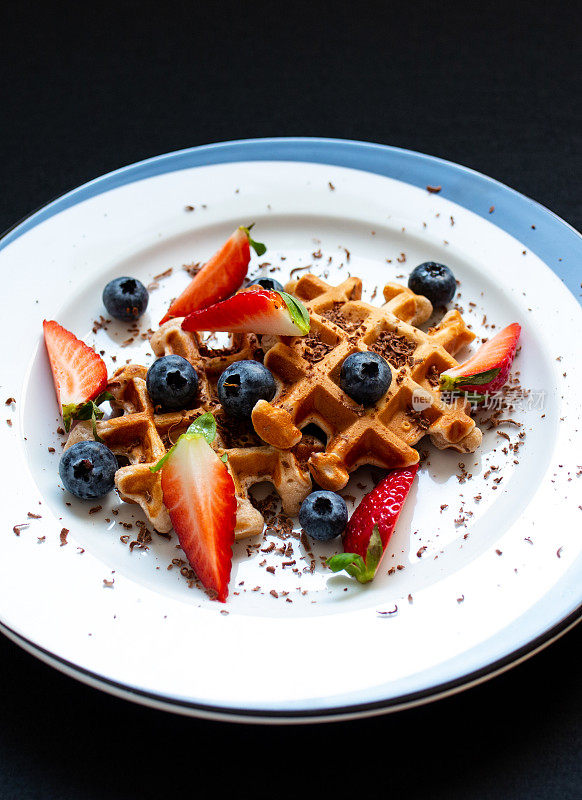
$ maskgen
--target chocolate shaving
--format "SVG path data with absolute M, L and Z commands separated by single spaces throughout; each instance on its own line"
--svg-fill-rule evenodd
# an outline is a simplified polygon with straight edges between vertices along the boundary
M 429 419 L 425 415 L 424 417 L 424 412 L 415 410 L 411 407 L 408 407 L 406 411 L 407 416 L 416 423 L 419 428 L 424 431 L 428 430 L 431 424 Z
M 352 333 L 361 325 L 361 321 L 357 320 L 351 320 L 343 315 L 341 310 L 344 306 L 344 302 L 335 302 L 331 308 L 323 312 L 321 316 L 341 328 L 347 333 Z
M 410 364 L 411 358 L 416 348 L 416 344 L 408 339 L 404 336 L 391 331 L 382 331 L 373 344 L 369 345 L 369 349 L 386 359 L 393 367 L 400 368 Z
M 25 529 L 29 527 L 31 523 L 19 523 L 15 525 L 14 524 L 13 531 L 17 536 L 20 536 L 20 531 Z
M 334 346 L 327 344 L 321 340 L 320 335 L 316 333 L 312 333 L 302 339 L 304 348 L 303 353 L 303 358 L 311 364 L 317 363 L 324 359 L 334 348 Z
M 429 367 L 426 375 L 426 379 L 429 384 L 432 388 L 438 388 L 440 383 L 440 374 L 438 368 L 434 364 Z
M 187 272 L 191 276 L 189 277 L 194 277 L 201 269 L 203 265 L 199 262 L 193 262 L 195 263 L 187 264 L 183 265 L 183 270 Z
M 312 265 L 308 265 L 306 266 L 302 266 L 293 268 L 289 274 L 291 278 L 296 272 L 297 272 L 310 269 Z

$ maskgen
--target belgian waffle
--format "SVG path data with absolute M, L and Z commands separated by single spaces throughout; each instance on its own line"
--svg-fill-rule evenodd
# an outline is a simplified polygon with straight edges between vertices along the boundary
M 391 283 L 384 288 L 385 305 L 377 307 L 361 301 L 362 281 L 351 277 L 335 288 L 309 273 L 286 286 L 286 290 L 304 302 L 311 316 L 311 331 L 307 337 L 283 337 L 266 353 L 265 364 L 278 380 L 278 391 L 271 403 L 261 400 L 255 407 L 252 417 L 255 430 L 264 441 L 278 448 L 293 448 L 302 437 L 301 429 L 313 422 L 327 435 L 326 451 L 312 454 L 308 466 L 317 483 L 324 488 L 334 490 L 344 487 L 352 470 L 363 464 L 372 464 L 387 468 L 404 467 L 418 462 L 419 454 L 413 447 L 426 433 L 438 448 L 451 448 L 460 452 L 474 452 L 483 436 L 469 415 L 467 402 L 462 398 L 446 403 L 438 388 L 440 372 L 457 365 L 453 355 L 474 337 L 457 310 L 449 311 L 438 326 L 425 333 L 415 326 L 426 321 L 432 312 L 432 303 L 403 286 Z M 372 407 L 365 408 L 352 401 L 339 387 L 340 368 L 345 358 L 353 352 L 371 350 L 385 357 L 392 370 L 392 383 L 386 395 Z
M 264 519 L 250 501 L 248 491 L 251 486 L 265 480 L 271 481 L 280 496 L 284 512 L 289 515 L 296 515 L 302 502 L 313 488 L 306 460 L 321 446 L 306 436 L 292 451 L 281 451 L 260 442 L 250 426 L 237 425 L 226 419 L 216 398 L 215 383 L 221 372 L 233 361 L 260 355 L 256 338 L 252 336 L 235 337 L 232 349 L 209 352 L 195 335 L 181 330 L 181 319 L 174 319 L 165 324 L 152 336 L 151 345 L 156 355 L 176 354 L 188 359 L 197 371 L 199 378 L 199 406 L 190 410 L 162 413 L 153 407 L 146 388 L 146 367 L 131 364 L 116 371 L 109 382 L 108 390 L 113 396 L 113 417 L 97 422 L 97 434 L 112 451 L 130 462 L 116 471 L 115 483 L 122 500 L 139 504 L 155 529 L 164 533 L 171 529 L 171 522 L 163 501 L 160 473 L 152 473 L 150 467 L 159 460 L 196 417 L 207 411 L 214 413 L 217 421 L 217 435 L 214 446 L 220 456 L 227 454 L 227 466 L 233 478 L 237 503 L 235 538 L 241 538 L 262 533 Z M 72 429 L 66 448 L 79 441 L 93 438 L 91 423 L 80 422 Z

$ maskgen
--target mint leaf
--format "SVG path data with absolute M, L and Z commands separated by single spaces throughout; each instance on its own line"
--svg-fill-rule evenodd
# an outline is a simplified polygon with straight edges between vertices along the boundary
M 310 329 L 310 318 L 307 310 L 301 302 L 286 292 L 279 292 L 282 298 L 285 303 L 293 321 L 297 326 L 303 335 L 307 334 Z
M 262 256 L 267 250 L 265 244 L 258 242 L 253 240 L 250 235 L 250 231 L 253 227 L 255 223 L 253 223 L 246 227 L 241 226 L 241 230 L 243 230 L 246 234 L 250 245 L 255 251 L 258 256 Z
M 209 412 L 207 412 L 196 419 L 189 427 L 186 432 L 187 435 L 198 435 L 204 437 L 208 444 L 212 444 L 215 438 L 217 429 L 215 417 Z
M 74 418 L 82 421 L 91 419 L 94 416 L 99 419 L 103 418 L 104 412 L 92 401 L 88 401 L 87 403 L 77 406 L 74 414 Z
M 114 395 L 110 391 L 105 390 L 93 401 L 97 406 L 106 401 L 114 401 L 115 399 Z
M 62 406 L 62 415 L 64 427 L 66 432 L 69 432 L 71 425 L 77 409 L 77 404 L 66 404 Z
M 333 572 L 338 572 L 344 570 L 351 576 L 359 580 L 365 573 L 366 569 L 364 561 L 361 555 L 353 553 L 341 553 L 328 558 L 326 564 Z
M 220 457 L 220 459 L 223 463 L 227 463 L 228 461 L 228 455 L 229 454 L 225 453 Z
M 92 420 L 93 424 L 93 434 L 96 441 L 101 441 L 96 430 L 96 419 L 103 419 L 104 413 L 98 406 L 103 402 L 114 400 L 114 396 L 109 391 L 103 391 L 95 400 L 91 400 L 84 403 L 76 404 L 72 403 L 63 405 L 62 410 L 63 423 L 66 431 L 70 430 L 73 420 L 79 420 L 81 421 Z
M 177 441 L 157 463 L 149 468 L 152 473 L 158 472 L 165 464 L 168 460 L 178 444 L 183 437 L 190 438 L 195 438 L 200 437 L 204 438 L 209 445 L 211 445 L 216 435 L 216 421 L 213 415 L 208 412 L 198 417 L 188 428 L 186 432 L 179 437 Z
M 101 438 L 98 436 L 96 426 L 96 419 L 103 419 L 104 413 L 96 404 L 96 401 L 89 401 L 82 404 L 65 404 L 62 409 L 63 423 L 66 431 L 69 432 L 73 420 L 77 420 L 82 421 L 91 420 L 93 436 L 95 440 L 101 442 Z
M 384 551 L 382 540 L 376 524 L 372 532 L 366 553 L 366 559 L 364 560 L 361 555 L 353 553 L 346 553 L 336 554 L 327 560 L 327 566 L 334 572 L 338 572 L 344 570 L 351 576 L 355 578 L 361 583 L 366 583 L 371 581 L 374 577 Z

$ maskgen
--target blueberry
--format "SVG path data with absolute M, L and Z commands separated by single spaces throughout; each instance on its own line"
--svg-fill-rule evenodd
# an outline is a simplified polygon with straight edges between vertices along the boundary
M 347 357 L 342 365 L 340 373 L 340 387 L 348 396 L 356 402 L 363 405 L 372 405 L 386 393 L 391 385 L 392 375 L 390 367 L 385 359 L 373 352 L 357 352 Z
M 303 501 L 299 514 L 299 521 L 306 533 L 314 539 L 324 542 L 333 539 L 343 532 L 348 520 L 348 515 L 346 503 L 341 496 L 331 491 L 320 490 L 312 493 Z
M 160 407 L 166 410 L 180 410 L 192 407 L 198 390 L 198 376 L 191 364 L 184 358 L 178 355 L 169 355 L 160 358 L 154 362 L 147 372 L 146 381 L 147 390 L 156 409 Z
M 221 403 L 226 412 L 234 417 L 249 418 L 256 403 L 261 399 L 269 401 L 273 398 L 276 390 L 275 382 L 271 373 L 266 367 L 256 361 L 248 360 L 242 360 L 232 364 L 223 372 L 218 381 L 218 395 Z
M 257 278 L 249 282 L 248 286 L 257 285 L 264 289 L 279 292 L 284 291 L 283 285 L 275 279 L 266 277 L 260 277 L 262 278 Z
M 139 318 L 145 311 L 148 304 L 149 296 L 146 288 L 139 280 L 129 277 L 120 277 L 109 282 L 104 288 L 102 297 L 104 305 L 111 316 L 119 320 L 130 321 Z
M 408 287 L 416 294 L 426 296 L 435 307 L 447 305 L 453 298 L 457 288 L 454 274 L 447 266 L 434 262 L 424 262 L 416 267 L 409 276 Z
M 59 465 L 59 471 L 60 477 L 66 489 L 72 494 L 79 498 L 93 500 L 104 496 L 113 488 L 115 472 L 118 468 L 116 457 L 104 444 L 94 441 L 80 441 L 73 445 L 63 453 Z

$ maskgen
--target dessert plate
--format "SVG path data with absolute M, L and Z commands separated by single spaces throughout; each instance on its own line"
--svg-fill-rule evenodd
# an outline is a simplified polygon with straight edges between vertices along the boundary
M 0 260 L 7 302 L 3 313 L 2 444 L 3 531 L 0 540 L 0 628 L 6 635 L 43 660 L 91 685 L 142 703 L 187 714 L 247 721 L 319 721 L 379 713 L 443 696 L 491 676 L 535 652 L 578 621 L 582 607 L 582 475 L 580 306 L 578 302 L 582 240 L 579 234 L 546 209 L 497 182 L 462 167 L 420 154 L 366 143 L 317 139 L 267 139 L 217 144 L 164 155 L 100 177 L 43 207 L 3 237 Z M 63 437 L 41 333 L 42 318 L 55 319 L 103 352 L 110 370 L 126 361 L 150 364 L 148 333 L 189 278 L 182 266 L 206 260 L 238 224 L 250 224 L 269 252 L 252 261 L 250 274 L 272 275 L 282 281 L 310 270 L 335 285 L 351 274 L 364 279 L 364 298 L 378 303 L 385 282 L 403 282 L 416 264 L 430 259 L 450 265 L 460 283 L 456 302 L 477 334 L 487 336 L 514 320 L 523 328 L 509 411 L 482 411 L 483 444 L 476 454 L 462 456 L 420 444 L 424 464 L 375 581 L 365 587 L 326 569 L 322 560 L 338 546 L 315 547 L 313 560 L 295 538 L 291 557 L 274 531 L 264 541 L 237 542 L 228 604 L 212 602 L 184 576 L 176 538 L 138 538 L 141 512 L 112 495 L 97 503 L 80 503 L 64 493 L 57 474 Z M 151 287 L 150 305 L 137 334 L 121 323 L 103 324 L 102 288 L 113 276 L 134 275 Z M 362 468 L 344 491 L 350 511 L 372 484 L 373 474 Z

